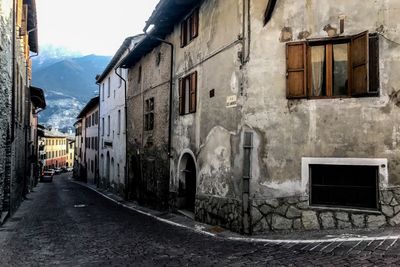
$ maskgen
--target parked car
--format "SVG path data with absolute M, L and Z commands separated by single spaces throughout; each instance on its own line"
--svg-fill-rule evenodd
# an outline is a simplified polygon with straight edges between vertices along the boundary
M 67 169 L 68 168 L 64 166 L 62 167 L 61 168 L 61 172 L 64 173 L 68 171 Z
M 55 170 L 53 169 L 47 169 L 49 170 L 45 170 L 51 172 L 53 176 L 55 174 Z
M 62 169 L 59 167 L 58 166 L 55 170 L 55 174 L 59 174 L 62 173 Z
M 40 177 L 41 182 L 46 182 L 44 181 L 52 182 L 53 180 L 54 173 L 52 171 L 46 170 L 48 171 L 44 171 L 42 174 L 41 179 Z
M 67 172 L 69 172 L 73 171 L 73 167 L 67 167 Z

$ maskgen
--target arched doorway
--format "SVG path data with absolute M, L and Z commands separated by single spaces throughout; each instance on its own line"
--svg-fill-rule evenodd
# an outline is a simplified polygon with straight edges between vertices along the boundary
M 182 155 L 179 166 L 179 180 L 178 197 L 178 201 L 177 205 L 179 209 L 182 209 L 194 212 L 195 208 L 195 200 L 197 183 L 196 182 L 196 165 L 195 161 L 194 156 L 189 153 L 186 153 Z
M 111 166 L 110 170 L 111 168 L 110 173 L 111 171 L 110 177 L 110 181 L 113 181 L 114 183 L 115 175 L 115 168 L 114 163 L 114 159 L 112 156 L 111 161 Z
M 110 180 L 110 156 L 109 152 L 107 152 L 106 159 L 106 178 L 109 184 Z
M 140 192 L 141 176 L 140 159 L 140 155 L 133 155 L 131 158 L 130 164 L 129 181 L 129 189 L 128 198 L 131 199 L 136 200 L 140 199 Z

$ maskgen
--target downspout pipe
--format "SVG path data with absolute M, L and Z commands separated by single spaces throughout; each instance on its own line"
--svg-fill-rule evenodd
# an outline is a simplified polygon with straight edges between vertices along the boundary
M 168 157 L 172 159 L 172 106 L 173 86 L 173 66 L 174 60 L 173 62 L 174 52 L 174 46 L 172 43 L 160 38 L 153 36 L 149 33 L 146 32 L 146 31 L 148 27 L 147 25 L 144 30 L 144 34 L 150 38 L 157 40 L 170 46 L 171 50 L 170 55 L 170 78 L 169 85 L 170 89 L 169 96 L 169 115 L 168 136 Z

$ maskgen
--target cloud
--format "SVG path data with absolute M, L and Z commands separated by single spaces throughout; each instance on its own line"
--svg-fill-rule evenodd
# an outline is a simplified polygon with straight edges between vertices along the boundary
M 37 0 L 39 44 L 45 43 L 65 47 L 69 49 L 79 51 L 84 54 L 113 55 L 121 44 L 125 37 L 141 33 L 145 22 L 151 14 L 158 0 L 144 0 L 140 1 L 136 0 L 71 0 L 67 1 L 59 0 Z

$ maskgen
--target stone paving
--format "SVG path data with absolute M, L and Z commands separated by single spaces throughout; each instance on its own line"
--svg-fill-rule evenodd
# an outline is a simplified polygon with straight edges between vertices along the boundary
M 351 266 L 400 265 L 400 243 L 395 237 L 396 229 L 382 230 L 380 237 L 390 235 L 385 239 L 378 239 L 351 241 L 318 241 L 307 243 L 301 243 L 301 235 L 304 240 L 307 235 L 298 234 L 299 242 L 255 242 L 251 240 L 229 240 L 232 236 L 221 234 L 211 236 L 166 223 L 155 218 L 126 208 L 101 196 L 93 191 L 68 180 L 67 174 L 56 176 L 54 183 L 42 183 L 29 196 L 29 200 L 23 203 L 17 213 L 0 228 L 0 266 L 51 266 L 55 265 L 66 266 Z M 159 214 L 167 218 L 175 219 L 175 215 Z M 267 237 L 279 238 L 279 235 Z

